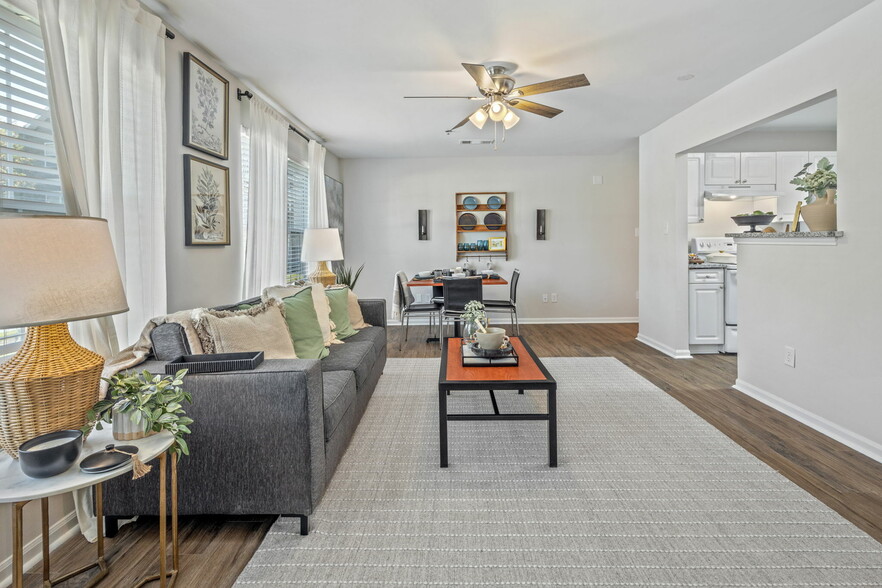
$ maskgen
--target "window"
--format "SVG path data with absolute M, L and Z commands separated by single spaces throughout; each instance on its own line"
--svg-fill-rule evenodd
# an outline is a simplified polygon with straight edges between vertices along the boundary
M 287 243 L 286 272 L 289 283 L 301 278 L 305 278 L 307 274 L 307 263 L 301 261 L 303 235 L 308 223 L 308 200 L 309 196 L 307 168 L 289 159 L 287 173 Z
M 65 210 L 57 167 L 45 70 L 45 60 L 39 28 L 36 24 L 4 8 L 0 8 L 0 212 L 56 214 L 64 214 Z
M 33 22 L 0 6 L 0 213 L 21 213 L 64 214 L 65 210 L 57 167 L 45 70 L 45 60 L 39 27 Z M 0 329 L 0 362 L 4 361 L 19 348 L 24 338 L 24 329 Z

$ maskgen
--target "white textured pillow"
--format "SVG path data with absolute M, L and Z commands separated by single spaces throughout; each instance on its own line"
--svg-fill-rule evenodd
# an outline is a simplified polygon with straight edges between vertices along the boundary
M 363 315 L 356 295 L 355 295 L 350 288 L 348 295 L 348 312 L 351 324 L 353 328 L 358 330 L 372 326 L 364 321 Z
M 323 285 L 315 283 L 302 286 L 275 286 L 265 288 L 262 294 L 262 299 L 265 301 L 271 299 L 281 300 L 287 297 L 292 296 L 299 292 L 305 288 L 311 288 L 313 303 L 322 332 L 323 339 L 325 346 L 344 342 L 337 339 L 334 330 L 334 325 L 330 318 L 330 305 L 325 294 Z
M 226 353 L 252 351 L 263 351 L 265 359 L 295 359 L 296 355 L 280 303 L 273 299 L 246 310 L 230 311 L 215 311 L 207 309 L 200 309 L 194 312 L 194 325 L 205 353 Z

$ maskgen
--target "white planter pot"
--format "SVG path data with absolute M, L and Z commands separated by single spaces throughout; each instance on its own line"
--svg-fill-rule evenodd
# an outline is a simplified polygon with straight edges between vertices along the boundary
M 147 432 L 143 421 L 137 423 L 132 419 L 133 413 L 119 413 L 115 407 L 112 413 L 112 418 L 113 436 L 115 440 L 134 440 L 143 438 L 149 436 L 153 432 Z

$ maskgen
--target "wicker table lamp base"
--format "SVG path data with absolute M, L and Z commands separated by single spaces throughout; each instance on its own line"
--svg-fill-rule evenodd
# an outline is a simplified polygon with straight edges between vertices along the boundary
M 0 447 L 14 458 L 18 459 L 18 448 L 21 443 L 38 435 L 58 430 L 79 428 L 86 424 L 86 413 L 98 399 L 99 381 L 104 361 L 102 356 L 78 345 L 71 336 L 66 323 L 29 327 L 22 347 L 10 360 L 0 366 Z

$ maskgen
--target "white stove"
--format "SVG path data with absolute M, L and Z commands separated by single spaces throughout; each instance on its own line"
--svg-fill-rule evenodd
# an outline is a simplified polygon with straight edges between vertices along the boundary
M 699 237 L 692 240 L 691 251 L 701 258 L 709 262 L 714 262 L 708 257 L 717 255 L 726 260 L 719 262 L 732 264 L 736 263 L 737 258 L 727 257 L 737 255 L 737 247 L 733 238 L 727 237 Z
M 695 315 L 690 308 L 690 321 L 709 326 L 709 332 L 718 333 L 718 336 L 698 337 L 690 341 L 691 346 L 695 343 L 693 353 L 711 353 L 716 352 L 737 353 L 737 247 L 732 237 L 699 237 L 692 240 L 691 251 L 707 262 L 724 264 L 724 268 L 710 271 L 722 272 L 722 275 L 708 273 L 704 280 L 693 279 L 690 275 L 690 301 L 699 299 L 693 295 L 693 290 L 705 292 L 704 301 L 697 305 Z M 707 293 L 713 291 L 714 284 L 718 284 L 717 296 L 722 295 L 722 308 L 717 307 L 717 302 L 711 302 L 711 296 Z M 703 265 L 691 266 L 693 270 L 700 271 Z M 697 273 L 695 278 L 701 277 Z

